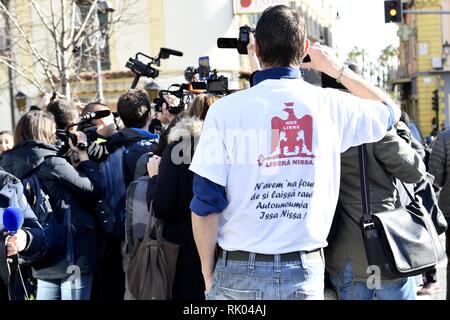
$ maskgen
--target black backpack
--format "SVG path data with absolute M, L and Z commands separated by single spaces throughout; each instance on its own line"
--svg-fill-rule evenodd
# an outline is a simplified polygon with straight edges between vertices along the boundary
M 65 233 L 64 226 L 56 221 L 56 218 L 49 200 L 49 197 L 40 179 L 37 174 L 40 164 L 21 179 L 21 181 L 24 187 L 24 194 L 28 203 L 38 219 L 39 223 L 42 225 L 44 232 L 44 240 L 45 250 L 40 258 L 47 257 L 53 253 L 57 249 L 61 247 L 65 244 Z
M 97 209 L 101 226 L 105 233 L 111 237 L 117 239 L 123 239 L 125 231 L 126 203 L 127 195 L 127 184 L 137 178 L 136 176 L 128 176 L 125 169 L 125 162 L 129 161 L 132 156 L 142 154 L 146 147 L 153 144 L 151 139 L 144 139 L 127 146 L 123 146 L 114 152 L 104 161 L 100 163 L 99 167 L 102 177 L 102 183 L 103 187 L 101 203 L 99 204 Z M 140 157 L 136 157 L 138 163 Z

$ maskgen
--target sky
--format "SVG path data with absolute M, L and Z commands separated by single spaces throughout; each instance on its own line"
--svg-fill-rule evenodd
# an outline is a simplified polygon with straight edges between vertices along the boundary
M 397 34 L 397 24 L 393 23 L 386 24 L 384 21 L 384 0 L 331 0 L 334 9 L 339 13 L 340 19 L 334 21 L 333 27 L 333 38 L 340 57 L 344 59 L 354 46 L 362 47 L 369 53 L 371 60 L 376 61 L 379 55 L 380 51 L 388 45 L 392 44 L 398 47 L 399 42 Z

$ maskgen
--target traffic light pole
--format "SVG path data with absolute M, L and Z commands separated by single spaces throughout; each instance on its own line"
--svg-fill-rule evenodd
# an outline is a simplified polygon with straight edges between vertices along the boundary
M 432 107 L 436 114 L 435 117 L 435 123 L 436 133 L 438 133 L 440 129 L 439 116 L 439 90 L 437 89 L 433 91 L 432 102 Z
M 440 129 L 439 114 L 439 105 L 437 105 L 436 108 L 436 132 L 439 133 Z
M 450 14 L 450 10 L 403 10 L 403 13 L 410 14 Z

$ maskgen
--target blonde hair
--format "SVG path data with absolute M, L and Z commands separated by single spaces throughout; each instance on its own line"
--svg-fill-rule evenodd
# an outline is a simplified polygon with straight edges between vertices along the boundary
M 36 140 L 51 144 L 54 144 L 56 140 L 55 132 L 56 130 L 56 124 L 53 115 L 47 112 L 41 111 L 29 111 L 22 116 L 19 121 L 15 129 L 14 134 L 14 141 L 15 145 L 19 144 L 27 140 Z
M 190 105 L 187 111 L 186 112 L 189 117 L 197 117 L 204 121 L 205 118 L 209 108 L 215 101 L 219 99 L 219 97 L 214 95 L 208 94 L 200 94 L 196 96 L 196 97 Z

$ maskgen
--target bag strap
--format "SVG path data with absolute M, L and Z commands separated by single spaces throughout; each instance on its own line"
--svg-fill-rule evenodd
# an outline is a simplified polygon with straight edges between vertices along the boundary
M 399 180 L 401 183 L 403 187 L 406 192 L 412 203 L 416 203 L 416 201 L 415 197 L 411 195 L 411 194 L 407 188 L 403 181 Z
M 145 236 L 145 238 L 150 238 L 150 236 L 156 237 L 155 238 L 159 241 L 164 240 L 162 234 L 163 229 L 164 225 L 164 221 L 165 220 L 156 218 L 154 211 L 153 204 L 153 200 L 152 200 L 149 207 L 149 221 L 146 227 Z
M 367 152 L 366 145 L 361 145 L 358 147 L 360 178 L 361 196 L 362 200 L 363 218 L 362 225 L 363 229 L 373 228 L 374 224 L 372 217 L 372 212 L 370 202 L 370 198 L 368 181 L 367 176 Z
M 64 221 L 66 230 L 66 260 L 68 261 L 69 265 L 74 265 L 75 263 L 74 244 L 74 240 L 72 230 L 72 219 L 71 200 L 70 195 L 66 190 L 63 202 L 64 217 Z
M 149 208 L 149 219 L 148 223 L 146 227 L 145 234 L 145 239 L 151 238 L 150 237 L 154 230 L 153 231 L 154 227 L 156 218 L 154 213 L 153 204 L 153 199 L 150 203 Z

